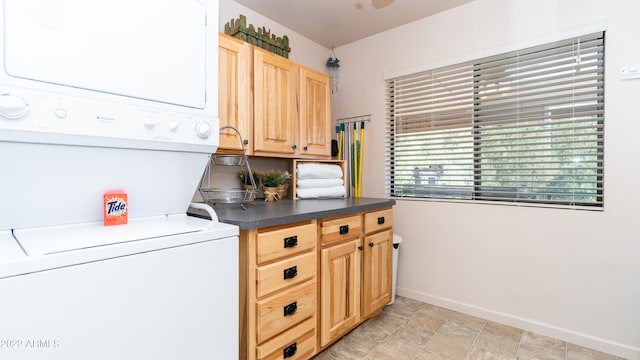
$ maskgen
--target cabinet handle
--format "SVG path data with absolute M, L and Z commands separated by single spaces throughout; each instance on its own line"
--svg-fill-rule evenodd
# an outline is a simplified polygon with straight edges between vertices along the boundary
M 308 151 L 308 146 L 304 146 L 303 149 L 304 151 Z
M 358 249 L 361 251 L 364 250 L 364 246 L 360 245 L 359 247 L 358 245 Z
M 249 141 L 245 139 L 244 141 L 243 139 L 243 144 L 246 145 L 250 144 L 249 143 Z
M 339 234 L 342 235 L 347 234 L 349 231 L 349 225 L 341 225 L 339 229 Z
M 297 310 L 297 302 L 293 302 L 283 307 L 284 315 L 285 317 L 294 314 Z
M 382 217 L 378 217 L 377 220 L 378 225 L 381 225 L 385 223 L 385 219 L 383 215 Z
M 295 355 L 297 351 L 297 345 L 294 341 L 294 343 L 287 347 L 283 350 L 283 358 L 286 358 L 284 359 L 291 357 Z
M 292 144 L 292 149 L 295 150 L 297 149 L 297 145 L 295 143 L 293 146 Z
M 294 266 L 283 270 L 284 274 L 284 280 L 293 278 L 297 276 L 297 266 Z
M 368 244 L 370 248 L 371 247 L 374 247 L 374 243 L 372 242 Z
M 298 244 L 298 240 L 297 235 L 293 235 L 295 236 L 292 236 L 284 238 L 284 248 L 288 248 L 297 246 Z

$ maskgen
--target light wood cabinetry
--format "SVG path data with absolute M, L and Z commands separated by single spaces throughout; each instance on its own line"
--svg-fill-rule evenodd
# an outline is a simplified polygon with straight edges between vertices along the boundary
M 393 214 L 391 208 L 384 209 L 261 229 L 244 230 L 240 231 L 240 359 L 258 360 L 267 359 L 309 359 L 369 318 L 378 314 L 390 300 L 392 275 L 392 232 Z
M 258 346 L 256 350 L 257 358 L 266 360 L 297 359 L 310 359 L 316 352 L 316 347 L 315 318 L 310 318 L 297 325 L 277 336 L 272 340 Z
M 283 155 L 297 155 L 297 142 L 299 127 L 299 118 L 297 98 L 298 82 L 298 65 L 284 58 L 254 47 L 254 128 L 255 132 L 254 139 L 254 153 L 264 152 Z
M 303 156 L 326 156 L 331 154 L 331 89 L 330 78 L 325 74 L 300 66 L 300 105 L 299 154 Z
M 319 347 L 324 348 L 365 320 L 379 313 L 390 300 L 391 293 L 392 249 L 392 229 L 393 217 L 391 208 L 378 211 L 353 216 L 337 217 L 321 221 L 320 230 L 321 257 L 320 282 L 320 334 Z
M 362 223 L 362 215 L 356 215 L 322 220 L 320 224 L 320 242 L 322 247 L 320 265 L 321 282 L 320 291 L 320 346 L 325 346 L 357 325 L 361 318 L 361 293 L 362 241 L 361 237 Z
M 219 34 L 219 102 L 218 107 L 220 122 L 220 127 L 227 126 L 234 126 L 242 135 L 245 141 L 245 150 L 248 154 L 253 152 L 251 140 L 253 136 L 252 129 L 252 109 L 253 101 L 251 87 L 252 75 L 251 60 L 252 52 L 249 44 L 225 34 Z M 220 148 L 232 150 L 242 150 L 236 133 L 231 130 L 225 130 L 220 133 Z
M 331 158 L 331 116 L 330 77 L 327 75 L 236 39 L 224 34 L 220 34 L 219 51 L 219 106 L 220 126 L 231 125 L 237 127 L 246 141 L 245 150 L 248 155 L 293 158 Z M 238 139 L 234 132 L 223 132 L 220 136 L 219 150 L 240 150 Z
M 362 256 L 360 251 L 362 240 L 358 238 L 326 248 L 321 249 L 321 301 L 320 346 L 324 346 L 356 326 L 361 317 L 360 310 L 360 283 L 361 277 L 360 273 Z
M 363 273 L 362 309 L 363 317 L 367 318 L 383 307 L 390 301 L 392 273 L 392 233 L 390 229 L 385 231 L 365 236 L 364 240 Z
M 371 212 L 364 215 L 364 228 L 365 232 L 364 245 L 363 276 L 363 296 L 362 300 L 363 308 L 363 316 L 367 318 L 386 305 L 390 300 L 392 281 L 392 246 L 393 234 L 391 229 L 393 221 L 393 213 L 391 209 Z
M 240 359 L 309 359 L 316 351 L 317 271 L 317 221 L 311 221 L 285 226 L 241 231 L 240 246 Z
M 287 329 L 313 316 L 316 310 L 316 286 L 315 281 L 308 281 L 306 282 L 269 297 L 256 301 L 257 325 L 257 343 L 261 344 Z

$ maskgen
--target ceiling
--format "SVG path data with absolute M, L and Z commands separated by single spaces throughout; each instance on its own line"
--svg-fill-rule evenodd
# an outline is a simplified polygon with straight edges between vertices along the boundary
M 341 46 L 387 30 L 446 10 L 473 1 L 471 0 L 314 0 L 235 0 L 235 1 L 296 32 L 328 48 Z

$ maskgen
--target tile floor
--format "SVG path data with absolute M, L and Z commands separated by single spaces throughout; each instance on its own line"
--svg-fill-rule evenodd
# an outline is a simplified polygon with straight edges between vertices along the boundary
M 319 355 L 315 357 L 315 360 L 447 360 L 576 360 L 623 360 L 618 357 L 512 327 L 398 296 L 394 304 L 386 307 L 380 315 L 366 322 Z

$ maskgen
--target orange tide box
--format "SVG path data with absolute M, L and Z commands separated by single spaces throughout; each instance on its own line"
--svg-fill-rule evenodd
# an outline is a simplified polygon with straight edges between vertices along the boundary
M 104 213 L 104 226 L 127 224 L 128 220 L 128 204 L 127 195 L 125 192 L 117 191 L 105 192 L 103 197 L 104 207 L 103 205 Z

